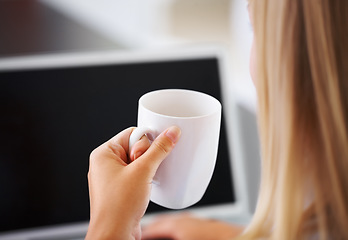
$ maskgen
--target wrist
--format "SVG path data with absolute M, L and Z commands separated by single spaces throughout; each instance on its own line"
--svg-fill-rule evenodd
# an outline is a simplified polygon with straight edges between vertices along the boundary
M 85 240 L 125 240 L 132 240 L 136 239 L 134 237 L 124 233 L 122 231 L 118 232 L 114 232 L 112 233 L 109 231 L 103 231 L 97 230 L 97 231 L 90 229 L 88 229 L 88 231 L 86 235 Z
M 104 219 L 104 221 L 99 221 L 95 222 L 91 221 L 89 225 L 85 240 L 97 240 L 95 239 L 102 240 L 133 240 L 135 239 L 132 234 L 132 230 L 128 229 L 128 227 L 126 226 L 119 225 L 115 223 L 113 224 L 107 224 Z

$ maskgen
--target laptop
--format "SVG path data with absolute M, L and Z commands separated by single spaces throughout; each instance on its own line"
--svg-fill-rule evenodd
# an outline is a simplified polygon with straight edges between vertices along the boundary
M 0 240 L 34 240 L 49 239 L 62 240 L 83 239 L 88 228 L 89 212 L 89 202 L 87 178 L 89 155 L 92 150 L 125 128 L 136 125 L 138 100 L 143 94 L 153 90 L 174 88 L 200 91 L 213 96 L 222 102 L 223 112 L 217 161 L 212 179 L 204 196 L 198 203 L 182 211 L 189 211 L 199 216 L 241 223 L 248 222 L 250 214 L 249 202 L 251 201 L 247 188 L 243 156 L 241 152 L 239 126 L 233 91 L 233 80 L 229 71 L 227 56 L 224 49 L 216 47 L 198 47 L 156 51 L 120 51 L 50 54 L 20 57 L 9 57 L 0 59 L 0 222 Z M 159 214 L 178 212 L 150 203 L 142 223 L 146 224 Z

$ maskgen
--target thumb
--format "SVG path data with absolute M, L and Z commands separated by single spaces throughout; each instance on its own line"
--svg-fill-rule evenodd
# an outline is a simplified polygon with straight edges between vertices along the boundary
M 147 172 L 152 177 L 154 176 L 158 168 L 161 163 L 169 154 L 173 150 L 181 135 L 181 129 L 175 126 L 172 126 L 164 131 L 155 139 L 151 145 L 143 155 L 137 159 L 134 163 L 141 165 L 149 170 Z

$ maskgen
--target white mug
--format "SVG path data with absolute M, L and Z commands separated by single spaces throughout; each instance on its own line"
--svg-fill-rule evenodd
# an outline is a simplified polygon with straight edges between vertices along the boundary
M 178 126 L 181 130 L 181 135 L 180 139 L 173 150 L 161 164 L 156 173 L 152 182 L 151 201 L 165 207 L 173 209 L 180 209 L 188 207 L 198 202 L 203 196 L 208 186 L 214 171 L 218 148 L 221 118 L 221 105 L 219 101 L 209 95 L 191 90 L 169 89 L 150 92 L 144 95 L 139 99 L 138 116 L 138 126 L 131 135 L 129 144 L 130 148 L 146 133 L 153 138 L 157 137 L 161 132 L 171 126 Z

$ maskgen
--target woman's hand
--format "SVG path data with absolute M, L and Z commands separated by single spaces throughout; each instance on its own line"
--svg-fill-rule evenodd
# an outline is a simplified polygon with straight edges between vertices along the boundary
M 171 127 L 159 135 L 150 146 L 149 142 L 145 137 L 132 147 L 132 153 L 129 153 L 128 141 L 133 128 L 126 129 L 93 151 L 90 157 L 90 166 L 88 176 L 90 200 L 90 223 L 86 239 L 141 239 L 140 221 L 148 205 L 149 201 L 152 180 L 161 162 L 173 149 L 180 136 L 180 129 L 176 127 Z
M 149 225 L 143 228 L 143 239 L 162 239 L 185 240 L 223 240 L 232 239 L 242 233 L 243 228 L 240 226 L 231 225 L 227 223 L 215 220 L 206 219 L 193 217 L 192 215 L 188 214 L 180 214 L 176 215 L 165 215 L 160 217 Z

